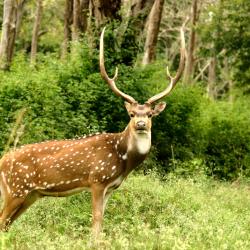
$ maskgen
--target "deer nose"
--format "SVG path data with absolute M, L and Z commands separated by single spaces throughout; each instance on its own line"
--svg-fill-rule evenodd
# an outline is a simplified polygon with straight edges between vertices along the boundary
M 145 129 L 146 128 L 146 124 L 145 121 L 138 121 L 136 124 L 136 128 L 139 129 Z

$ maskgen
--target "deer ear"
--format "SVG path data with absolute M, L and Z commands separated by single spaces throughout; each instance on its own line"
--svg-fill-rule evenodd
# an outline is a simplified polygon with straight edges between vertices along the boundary
M 154 108 L 153 112 L 153 116 L 157 116 L 158 115 L 165 109 L 166 105 L 166 103 L 165 102 L 161 102 L 157 104 Z
M 125 101 L 125 106 L 128 112 L 130 112 L 131 108 L 131 104 L 130 103 Z

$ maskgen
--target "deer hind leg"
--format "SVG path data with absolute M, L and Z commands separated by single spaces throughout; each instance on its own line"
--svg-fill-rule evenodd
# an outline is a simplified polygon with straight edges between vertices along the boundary
M 108 200 L 112 193 L 112 191 L 109 191 L 109 190 L 105 192 L 104 197 L 103 213 L 103 215 L 106 208 Z

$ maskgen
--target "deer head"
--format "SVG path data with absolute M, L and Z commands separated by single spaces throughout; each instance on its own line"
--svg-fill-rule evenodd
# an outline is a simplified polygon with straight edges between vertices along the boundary
M 131 96 L 122 92 L 122 91 L 117 88 L 115 82 L 118 76 L 118 68 L 116 68 L 114 77 L 110 78 L 107 74 L 104 63 L 104 39 L 105 27 L 101 33 L 100 44 L 100 70 L 102 78 L 106 81 L 113 92 L 118 96 L 122 97 L 126 101 L 125 104 L 127 110 L 130 117 L 129 127 L 134 133 L 141 134 L 146 134 L 150 132 L 152 123 L 151 118 L 161 113 L 166 107 L 166 103 L 162 102 L 155 104 L 156 102 L 165 97 L 168 96 L 176 85 L 180 78 L 184 69 L 185 63 L 185 48 L 184 27 L 184 23 L 180 30 L 181 41 L 180 58 L 179 66 L 175 77 L 171 76 L 167 66 L 167 74 L 170 80 L 170 84 L 163 91 L 156 95 L 148 99 L 144 104 L 140 104 Z

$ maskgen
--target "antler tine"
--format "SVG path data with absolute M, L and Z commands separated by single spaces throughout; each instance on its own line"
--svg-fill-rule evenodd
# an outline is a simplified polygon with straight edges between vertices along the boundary
M 158 94 L 148 99 L 147 103 L 151 104 L 164 97 L 170 94 L 170 93 L 173 89 L 181 77 L 182 74 L 185 66 L 185 52 L 186 54 L 185 46 L 185 42 L 184 29 L 185 25 L 188 21 L 188 18 L 183 24 L 181 28 L 180 29 L 181 44 L 180 55 L 180 61 L 178 69 L 176 74 L 173 78 L 170 74 L 168 66 L 167 69 L 167 75 L 170 79 L 170 83 L 165 90 Z
M 100 53 L 99 57 L 100 71 L 102 78 L 107 82 L 109 86 L 116 95 L 120 96 L 126 100 L 127 102 L 132 103 L 136 102 L 134 98 L 124 93 L 118 89 L 115 83 L 116 78 L 117 80 L 118 73 L 118 69 L 116 66 L 115 74 L 113 78 L 109 78 L 109 76 L 108 76 L 105 68 L 104 57 L 104 38 L 105 28 L 107 27 L 104 27 L 101 34 L 100 41 Z

